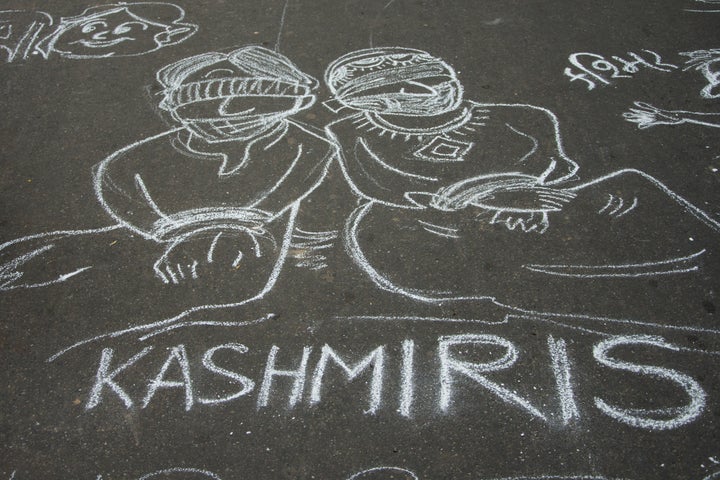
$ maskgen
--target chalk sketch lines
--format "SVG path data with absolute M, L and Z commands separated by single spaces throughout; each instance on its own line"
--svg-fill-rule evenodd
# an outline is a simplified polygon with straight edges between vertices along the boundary
M 704 8 L 684 9 L 684 11 L 698 13 L 720 13 L 720 9 L 716 10 L 717 9 L 712 9 L 713 4 L 714 5 L 720 6 L 720 1 L 716 0 L 693 0 L 696 2 L 702 4 L 706 4 L 709 8 Z M 702 5 L 696 5 L 699 7 Z
M 0 49 L 6 53 L 6 62 L 25 60 L 35 55 L 46 59 L 54 55 L 74 59 L 81 59 L 134 56 L 150 53 L 162 48 L 180 43 L 197 32 L 197 25 L 184 22 L 185 11 L 175 4 L 162 2 L 138 2 L 102 5 L 88 8 L 79 15 L 61 18 L 52 29 L 54 22 L 50 15 L 44 12 L 16 11 L 0 11 Z
M 588 90 L 593 90 L 599 85 L 604 86 L 612 84 L 614 79 L 631 78 L 642 67 L 665 73 L 676 71 L 682 67 L 678 65 L 662 62 L 659 54 L 650 50 L 642 50 L 642 56 L 632 52 L 628 52 L 632 62 L 613 55 L 610 60 L 598 54 L 583 52 L 571 54 L 568 59 L 572 66 L 565 69 L 564 74 L 572 82 L 580 80 L 584 82 Z M 707 83 L 700 92 L 701 97 L 707 99 L 720 98 L 720 49 L 701 49 L 692 51 L 679 52 L 679 56 L 686 57 L 681 71 L 695 70 L 705 78 Z M 636 102 L 635 108 L 624 115 L 628 120 L 637 123 L 641 129 L 660 124 L 669 124 L 692 123 L 708 126 L 717 126 L 715 119 L 704 120 L 701 113 L 678 110 L 663 110 L 646 103 Z
M 332 122 L 327 128 L 328 136 L 339 144 L 341 151 L 341 167 L 348 183 L 360 196 L 376 203 L 400 208 L 424 208 L 427 198 L 438 208 L 442 202 L 440 192 L 454 192 L 448 184 L 448 178 L 465 174 L 464 187 L 471 182 L 473 162 L 465 162 L 466 158 L 473 159 L 474 135 L 484 139 L 504 128 L 511 137 L 521 137 L 528 143 L 527 150 L 514 157 L 509 165 L 524 182 L 527 197 L 556 201 L 573 195 L 550 190 L 549 186 L 572 178 L 578 167 L 563 151 L 557 119 L 548 109 L 526 104 L 482 104 L 462 99 L 463 89 L 454 70 L 445 62 L 422 51 L 398 48 L 364 49 L 345 55 L 331 64 L 326 71 L 325 77 L 337 103 L 360 112 Z M 476 192 L 483 187 L 487 198 L 501 193 L 496 189 L 490 193 L 487 189 L 495 185 L 493 175 L 486 175 L 471 183 Z M 542 214 L 535 220 L 528 218 L 502 220 L 512 229 L 526 223 L 543 224 Z M 539 142 L 538 138 L 549 135 L 555 137 L 555 142 Z M 388 152 L 394 148 L 403 149 L 389 157 Z M 530 225 L 522 229 L 529 232 L 539 227 Z M 495 209 L 513 211 L 512 205 Z M 531 192 L 534 183 L 543 191 Z M 404 157 L 418 160 L 403 162 Z M 526 207 L 516 211 L 529 212 Z M 518 144 L 516 138 L 508 141 Z M 532 122 L 536 117 L 542 121 Z
M 608 192 L 608 202 L 596 212 L 599 214 L 607 213 L 606 214 L 614 218 L 619 218 L 631 212 L 639 205 L 639 199 L 633 196 L 632 201 L 628 202 L 621 197 Z
M 31 54 L 40 33 L 47 26 L 52 25 L 54 19 L 44 12 L 29 12 L 23 11 L 11 10 L 9 11 L 0 11 L 0 51 L 4 51 L 6 56 L 6 62 L 12 62 L 19 58 L 26 58 Z
M 340 147 L 340 164 L 347 183 L 366 203 L 358 207 L 348 219 L 343 234 L 346 251 L 354 262 L 381 289 L 423 302 L 436 303 L 467 300 L 496 301 L 496 293 L 482 289 L 454 290 L 439 278 L 435 282 L 431 271 L 423 280 L 406 278 L 399 272 L 383 270 L 385 255 L 375 251 L 385 248 L 403 250 L 406 262 L 422 262 L 414 248 L 428 242 L 455 249 L 464 243 L 482 243 L 482 239 L 464 234 L 453 219 L 468 220 L 458 213 L 475 209 L 476 221 L 503 226 L 508 231 L 538 234 L 565 232 L 562 218 L 591 199 L 597 206 L 587 216 L 597 215 L 598 228 L 628 229 L 647 212 L 648 201 L 656 197 L 671 211 L 681 210 L 717 233 L 720 229 L 718 221 L 652 177 L 633 168 L 615 171 L 578 185 L 577 180 L 578 165 L 565 154 L 558 118 L 548 109 L 526 104 L 482 104 L 463 99 L 463 89 L 452 67 L 424 51 L 396 48 L 377 48 L 349 53 L 332 63 L 324 75 L 336 103 L 354 112 L 327 125 L 328 136 Z M 595 264 L 584 262 L 529 261 L 515 267 L 533 273 L 578 279 L 636 278 L 697 272 L 701 254 L 698 249 L 670 255 L 661 252 L 627 260 Z M 472 170 L 475 143 L 487 148 L 487 139 L 476 142 L 473 134 L 501 136 L 502 128 L 515 137 L 502 145 L 517 145 L 519 137 L 528 144 L 526 150 L 505 160 L 495 152 L 490 173 Z M 366 243 L 361 233 L 377 228 L 375 217 L 389 218 L 393 208 L 408 209 L 403 226 L 386 225 L 382 234 L 395 239 L 395 245 L 382 245 Z M 658 53 L 644 50 L 645 58 L 634 54 L 630 60 L 614 58 L 629 76 L 643 67 L 668 72 L 680 67 L 663 62 Z M 481 115 L 469 130 L 462 130 L 476 114 Z M 412 236 L 402 228 L 436 237 Z M 408 240 L 401 247 L 397 242 L 400 237 Z M 434 165 L 442 165 L 442 171 L 433 171 Z M 439 153 L 447 153 L 449 157 L 441 160 Z
M 380 289 L 421 302 L 437 304 L 447 301 L 491 302 L 516 312 L 558 320 L 549 314 L 516 310 L 523 307 L 482 288 L 456 290 L 434 280 L 432 271 L 418 284 L 382 271 L 360 234 L 381 208 L 401 209 L 403 217 L 416 220 L 417 231 L 447 244 L 482 241 L 481 237 L 470 238 L 447 218 L 462 211 L 476 211 L 477 221 L 499 226 L 522 237 L 536 237 L 556 227 L 552 216 L 577 203 L 586 190 L 608 182 L 640 180 L 653 186 L 668 201 L 717 232 L 720 223 L 645 173 L 631 169 L 612 172 L 579 185 L 575 180 L 579 165 L 565 153 L 558 117 L 548 109 L 523 103 L 479 103 L 463 99 L 463 88 L 454 69 L 443 60 L 419 50 L 392 47 L 351 52 L 330 64 L 324 76 L 337 102 L 356 112 L 329 124 L 327 138 L 291 118 L 314 104 L 317 81 L 297 68 L 288 58 L 262 47 L 244 47 L 228 53 L 210 52 L 183 59 L 161 69 L 156 76 L 162 88 L 160 106 L 177 123 L 173 129 L 131 144 L 108 156 L 95 171 L 94 186 L 98 201 L 117 224 L 103 229 L 65 232 L 65 237 L 90 237 L 119 229 L 138 234 L 164 250 L 149 268 L 159 280 L 160 287 L 220 278 L 208 273 L 222 264 L 231 273 L 245 264 L 259 280 L 250 284 L 247 273 L 228 283 L 231 299 L 192 306 L 168 317 L 84 339 L 54 354 L 50 361 L 79 346 L 106 339 L 137 336 L 140 341 L 185 327 L 240 327 L 260 322 L 223 322 L 193 318 L 194 314 L 244 306 L 265 297 L 274 287 L 289 260 L 313 271 L 327 267 L 327 254 L 339 239 L 356 267 Z M 518 263 L 515 271 L 574 279 L 631 278 L 696 272 L 705 250 L 696 250 L 672 257 L 640 258 L 622 263 L 593 264 L 589 262 L 529 261 Z M 322 182 L 331 161 L 339 161 L 346 182 L 363 200 L 340 230 L 311 231 L 296 222 L 303 200 Z M 58 283 L 82 274 L 91 266 L 84 264 L 43 281 L 26 282 L 22 268 L 54 250 L 54 242 L 35 246 L 31 240 L 51 240 L 57 232 L 10 241 L 1 248 L 28 244 L 26 249 L 0 265 L 2 289 Z M 491 169 L 470 160 L 478 149 L 480 132 L 508 137 L 510 145 L 521 141 L 523 146 Z M 642 197 L 608 193 L 596 210 L 587 212 L 615 220 L 633 217 L 642 204 Z M 166 164 L 181 167 L 173 170 L 173 189 L 169 189 Z M 395 238 L 391 226 L 384 226 L 384 238 Z M 413 217 L 416 212 L 431 212 L 437 216 Z M 413 251 L 410 244 L 388 246 Z M 176 185 L 193 186 L 191 194 Z M 267 163 L 276 166 L 268 176 Z
M 402 322 L 428 322 L 442 324 L 470 324 L 490 326 L 506 325 L 513 321 L 538 321 L 591 334 L 609 335 L 607 324 L 620 326 L 630 330 L 653 331 L 677 331 L 697 334 L 720 335 L 720 330 L 684 325 L 661 324 L 609 317 L 554 313 L 525 310 L 495 302 L 495 304 L 510 311 L 499 321 L 468 318 L 414 316 L 374 315 L 339 316 L 334 318 L 340 321 L 375 321 L 395 323 Z M 52 362 L 66 353 L 77 348 L 97 341 L 113 339 L 127 335 L 138 335 L 137 341 L 145 341 L 158 335 L 184 328 L 204 326 L 217 327 L 241 327 L 259 324 L 273 319 L 275 315 L 271 313 L 254 320 L 234 322 L 203 320 L 192 320 L 182 321 L 183 316 L 131 327 L 99 335 L 82 340 L 59 351 L 49 358 L 47 362 Z M 690 351 L 716 355 L 720 355 L 720 352 L 713 352 L 689 349 Z M 213 306 L 206 306 L 207 311 Z
M 367 315 L 337 316 L 332 318 L 338 321 L 371 322 L 384 322 L 391 323 L 414 322 L 420 323 L 480 325 L 490 327 L 509 325 L 514 322 L 535 322 L 544 323 L 562 328 L 605 337 L 617 336 L 613 327 L 617 327 L 627 332 L 652 332 L 656 334 L 670 334 L 674 332 L 694 333 L 700 335 L 716 336 L 720 334 L 720 329 L 716 329 L 684 325 L 663 324 L 603 316 L 567 314 L 526 310 L 494 302 L 498 306 L 509 311 L 500 320 L 489 320 L 477 318 L 381 315 Z M 720 351 L 704 350 L 680 347 L 684 351 L 705 354 L 713 356 L 720 356 Z
M 4 291 L 19 288 L 33 288 L 44 287 L 63 282 L 72 278 L 91 268 L 93 265 L 83 265 L 83 260 L 79 259 L 79 265 L 64 271 L 55 271 L 48 266 L 46 253 L 52 255 L 58 241 L 68 237 L 100 234 L 117 230 L 118 226 L 115 225 L 96 229 L 58 231 L 44 233 L 23 237 L 0 244 L 0 291 Z
M 697 259 L 707 252 L 704 249 L 687 256 L 653 262 L 648 262 L 633 264 L 601 265 L 523 265 L 523 268 L 536 272 L 560 276 L 580 278 L 602 278 L 625 277 L 637 277 L 663 275 L 694 272 L 700 269 Z
M 177 474 L 177 478 L 199 480 L 203 479 L 212 480 L 221 480 L 220 476 L 208 470 L 188 467 L 174 467 L 172 468 L 165 469 L 142 475 L 138 480 L 166 479 L 170 480 Z M 188 476 L 188 474 L 192 474 L 192 476 Z
M 634 102 L 634 108 L 623 114 L 626 120 L 637 124 L 639 129 L 644 129 L 659 125 L 671 125 L 690 124 L 707 127 L 720 128 L 720 114 L 712 112 L 702 112 L 682 110 L 673 110 L 660 108 L 646 102 Z M 712 99 L 720 98 L 720 49 L 705 49 L 679 53 L 687 58 L 683 71 L 693 70 L 698 71 L 705 79 L 707 83 L 700 92 L 701 98 Z
M 337 480 L 421 480 L 425 479 L 412 470 L 403 467 L 393 466 L 378 466 L 361 470 L 346 477 L 337 477 Z M 172 480 L 176 479 L 191 480 L 223 480 L 217 473 L 203 468 L 185 467 L 170 467 L 141 475 L 137 480 Z M 518 475 L 498 477 L 477 477 L 486 480 L 630 480 L 625 477 L 610 477 L 592 474 L 539 474 L 537 475 Z M 14 470 L 8 480 L 22 480 Z M 716 478 L 715 474 L 711 474 L 702 480 L 709 480 Z M 96 480 L 103 480 L 103 474 L 96 476 Z M 241 477 L 233 476 L 228 480 L 239 480 Z
M 272 312 L 259 318 L 247 321 L 226 321 L 196 320 L 180 321 L 183 317 L 177 317 L 146 324 L 131 327 L 107 333 L 94 336 L 77 342 L 57 352 L 46 360 L 51 363 L 66 353 L 79 347 L 101 340 L 108 340 L 121 337 L 126 335 L 137 334 L 137 341 L 143 342 L 149 339 L 165 333 L 186 328 L 199 327 L 213 327 L 228 328 L 243 327 L 262 323 L 277 317 Z M 206 309 L 210 309 L 213 307 L 208 305 Z
M 413 471 L 401 467 L 389 466 L 382 466 L 380 467 L 375 467 L 360 471 L 350 476 L 345 480 L 388 480 L 392 479 L 397 480 L 421 480 Z
M 314 104 L 317 81 L 302 72 L 283 55 L 261 47 L 244 47 L 228 53 L 210 52 L 181 60 L 158 71 L 157 80 L 164 89 L 160 105 L 181 126 L 168 132 L 127 146 L 106 159 L 95 172 L 95 189 L 99 202 L 119 224 L 151 240 L 167 245 L 165 252 L 154 264 L 155 275 L 165 283 L 176 284 L 204 277 L 203 270 L 215 269 L 218 248 L 234 250 L 229 259 L 231 269 L 246 264 L 255 269 L 270 269 L 273 258 L 277 258 L 276 267 L 282 264 L 289 249 L 289 235 L 293 230 L 299 203 L 319 185 L 335 153 L 334 147 L 323 136 L 289 118 Z M 157 199 L 151 192 L 167 190 L 167 180 L 155 172 L 155 165 L 158 148 L 168 155 L 156 164 L 176 156 L 183 185 L 192 185 L 199 198 L 194 207 L 178 211 L 177 203 L 187 203 L 179 196 Z M 267 164 L 278 166 L 268 173 Z M 274 267 L 269 273 L 276 276 L 279 270 Z
M 629 122 L 637 124 L 639 129 L 645 129 L 660 125 L 676 125 L 687 124 L 715 128 L 720 128 L 720 113 L 682 110 L 665 109 L 646 102 L 636 101 L 628 112 L 623 113 L 623 117 Z M 720 98 L 720 49 L 711 49 L 686 52 L 679 53 L 688 58 L 683 70 L 697 70 L 703 75 L 707 83 L 700 92 L 701 98 L 712 99 Z
M 701 91 L 701 96 L 706 99 L 720 98 L 720 49 L 706 49 L 684 52 L 680 52 L 681 55 L 688 57 L 683 70 L 695 70 L 701 73 L 708 83 Z
M 288 256 L 293 262 L 295 266 L 312 270 L 321 270 L 328 267 L 326 251 L 333 248 L 338 239 L 339 233 L 337 230 L 324 231 L 309 231 L 296 227 L 294 231 Z
M 571 82 L 582 81 L 589 91 L 595 89 L 598 85 L 603 86 L 611 85 L 617 79 L 630 79 L 642 69 L 648 69 L 666 73 L 676 70 L 680 66 L 662 61 L 660 54 L 651 50 L 643 49 L 641 53 L 627 52 L 627 59 L 614 55 L 609 58 L 595 53 L 587 52 L 576 52 L 567 57 L 571 67 L 566 67 L 563 73 Z

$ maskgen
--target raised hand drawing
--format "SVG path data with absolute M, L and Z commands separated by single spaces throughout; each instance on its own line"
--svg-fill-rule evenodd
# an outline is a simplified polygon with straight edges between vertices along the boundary
M 58 250 L 58 241 L 67 245 L 85 239 L 101 244 L 97 235 L 120 229 L 138 235 L 163 251 L 147 271 L 155 274 L 159 284 L 177 284 L 212 280 L 218 283 L 217 274 L 238 284 L 227 286 L 230 306 L 260 297 L 274 285 L 288 251 L 300 202 L 319 184 L 336 151 L 326 139 L 289 117 L 313 105 L 317 81 L 300 71 L 285 56 L 261 47 L 244 47 L 228 53 L 209 52 L 176 62 L 160 70 L 156 76 L 161 88 L 161 107 L 178 125 L 170 130 L 132 144 L 112 154 L 98 165 L 95 172 L 95 192 L 100 203 L 116 224 L 98 230 L 51 232 L 12 241 L 0 246 L 2 289 L 44 286 L 70 279 L 92 267 L 81 255 L 72 266 L 60 261 L 61 271 L 33 266 Z M 46 278 L 35 278 L 40 270 Z M 194 308 L 215 308 L 215 304 Z
M 0 11 L 0 50 L 5 52 L 5 61 L 9 63 L 27 59 L 34 55 L 46 59 L 55 55 L 66 58 L 79 59 L 134 56 L 146 54 L 184 41 L 197 31 L 197 25 L 183 22 L 185 15 L 184 10 L 175 4 L 162 2 L 139 2 L 102 5 L 88 8 L 78 16 L 64 17 L 55 25 L 51 16 L 43 12 L 19 11 Z
M 628 112 L 623 113 L 623 117 L 628 121 L 632 123 L 636 123 L 640 129 L 645 129 L 659 125 L 670 125 L 691 124 L 709 127 L 720 128 L 720 113 L 710 113 L 662 109 L 644 102 L 634 102 L 634 108 L 630 108 Z
M 502 305 L 537 311 L 567 310 L 576 313 L 604 313 L 593 299 L 637 294 L 649 277 L 687 276 L 701 268 L 720 228 L 718 221 L 680 197 L 656 179 L 636 169 L 620 170 L 593 180 L 579 181 L 577 164 L 564 153 L 557 117 L 547 109 L 525 104 L 476 103 L 462 99 L 463 90 L 452 68 L 444 61 L 419 50 L 388 48 L 363 50 L 344 55 L 329 66 L 325 78 L 337 102 L 353 112 L 329 125 L 327 134 L 340 145 L 342 167 L 349 184 L 366 201 L 350 216 L 345 233 L 346 248 L 355 262 L 379 288 L 424 302 L 487 299 Z M 653 222 L 664 217 L 675 235 L 661 243 L 655 242 Z M 562 291 L 579 300 L 557 302 Z M 631 308 L 616 311 L 640 315 L 637 303 Z
M 691 124 L 702 126 L 720 128 L 720 114 L 712 112 L 701 112 L 663 109 L 644 102 L 634 102 L 634 107 L 622 115 L 628 121 L 637 124 L 639 129 L 645 129 L 659 125 L 668 125 Z M 679 53 L 688 58 L 684 70 L 698 70 L 705 78 L 708 84 L 700 91 L 701 97 L 707 99 L 720 98 L 720 49 L 712 49 L 708 50 L 699 50 Z

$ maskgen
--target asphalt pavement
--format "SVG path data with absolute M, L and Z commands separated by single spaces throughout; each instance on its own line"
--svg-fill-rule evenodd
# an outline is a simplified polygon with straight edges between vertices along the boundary
M 15 480 L 277 480 L 720 479 L 720 111 L 720 1 L 361 0 L 185 0 L 104 4 L 6 0 L 0 12 L 0 164 L 0 479 Z

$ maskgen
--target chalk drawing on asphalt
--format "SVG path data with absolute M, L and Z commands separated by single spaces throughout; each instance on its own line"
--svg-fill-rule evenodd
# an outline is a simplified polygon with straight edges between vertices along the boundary
M 347 182 L 364 201 L 349 218 L 344 233 L 346 250 L 355 263 L 379 288 L 423 302 L 438 303 L 454 300 L 490 300 L 502 305 L 542 311 L 552 310 L 510 299 L 507 292 L 527 281 L 539 289 L 552 277 L 569 279 L 565 288 L 572 290 L 599 278 L 611 280 L 688 275 L 698 272 L 709 252 L 682 235 L 672 241 L 673 248 L 635 247 L 639 224 L 658 215 L 657 203 L 665 213 L 708 239 L 710 245 L 720 229 L 720 222 L 682 197 L 654 177 L 635 169 L 618 170 L 590 180 L 579 181 L 579 166 L 565 153 L 557 117 L 550 110 L 527 104 L 478 103 L 463 99 L 463 89 L 451 65 L 423 51 L 401 48 L 380 48 L 354 51 L 330 64 L 324 76 L 334 97 L 333 111 L 351 110 L 327 126 L 328 136 L 339 146 L 341 167 Z M 443 260 L 419 276 L 414 269 L 429 258 L 437 258 L 441 251 L 463 251 L 467 254 Z M 564 245 L 563 262 L 552 261 L 544 237 L 555 238 Z M 601 254 L 595 237 L 602 232 L 623 248 Z M 496 252 L 513 248 L 527 259 L 510 266 Z M 478 270 L 482 258 L 495 265 L 491 272 Z M 510 271 L 513 281 L 500 287 L 497 283 Z M 577 226 L 589 227 L 584 241 Z M 532 250 L 540 261 L 530 260 Z
M 394 47 L 360 50 L 343 55 L 328 66 L 324 78 L 334 98 L 327 104 L 339 115 L 322 134 L 292 118 L 314 104 L 317 82 L 284 56 L 267 48 L 250 46 L 227 53 L 210 52 L 180 60 L 159 70 L 160 108 L 175 122 L 172 129 L 126 146 L 103 160 L 94 172 L 96 198 L 114 222 L 100 229 L 50 232 L 10 241 L 1 246 L 0 289 L 43 287 L 80 278 L 93 266 L 82 262 L 62 272 L 47 271 L 44 261 L 63 241 L 125 232 L 136 235 L 164 250 L 148 269 L 165 287 L 215 281 L 218 268 L 232 271 L 241 265 L 256 275 L 255 281 L 237 280 L 231 301 L 190 306 L 174 316 L 90 337 L 59 351 L 51 360 L 74 348 L 95 341 L 135 334 L 142 340 L 180 328 L 203 326 L 230 327 L 255 324 L 259 321 L 227 323 L 186 319 L 192 313 L 241 306 L 262 298 L 275 287 L 292 246 L 327 248 L 340 239 L 357 270 L 383 290 L 424 303 L 455 301 L 489 301 L 518 314 L 553 318 L 552 307 L 505 295 L 527 280 L 535 287 L 575 292 L 594 281 L 621 282 L 680 276 L 684 282 L 702 270 L 720 226 L 717 220 L 648 174 L 634 169 L 618 170 L 590 180 L 580 180 L 580 166 L 565 153 L 558 117 L 547 108 L 521 103 L 479 103 L 463 98 L 464 89 L 452 65 L 422 50 Z M 336 161 L 359 202 L 341 232 L 305 230 L 295 222 L 303 200 L 321 184 L 331 163 Z M 669 236 L 663 244 L 655 242 L 649 225 L 659 213 L 699 239 Z M 425 275 L 415 275 L 415 267 L 440 251 L 469 251 L 473 262 L 461 257 L 445 259 Z M 575 318 L 633 319 L 621 312 L 566 311 Z M 306 258 L 306 268 L 323 269 L 325 257 Z M 408 344 L 405 373 L 412 384 L 412 349 Z M 385 269 L 399 253 L 405 256 L 401 268 Z M 478 265 L 498 262 L 497 266 L 478 276 Z M 556 344 L 558 367 L 562 371 L 562 344 Z M 553 255 L 551 246 L 560 241 L 567 248 Z M 29 275 L 33 264 L 42 264 L 41 274 Z M 524 255 L 497 255 L 515 248 Z M 647 235 L 652 247 L 636 239 Z M 607 241 L 623 248 L 607 250 Z M 270 162 L 277 167 L 270 173 L 264 166 Z
M 638 128 L 645 129 L 660 125 L 676 125 L 687 124 L 715 128 L 720 128 L 720 113 L 709 113 L 692 111 L 663 109 L 645 102 L 634 102 L 634 106 L 627 112 L 623 113 L 623 117 L 629 122 L 637 124 Z
M 419 478 L 413 471 L 399 467 L 381 466 L 383 467 L 374 467 L 356 473 L 347 478 L 347 480 L 383 480 L 387 479 L 408 480 L 419 480 Z
M 157 79 L 162 88 L 160 106 L 177 124 L 172 129 L 126 146 L 102 161 L 95 170 L 94 188 L 98 200 L 115 224 L 94 230 L 72 230 L 33 235 L 0 245 L 2 290 L 46 286 L 66 281 L 92 268 L 81 259 L 66 271 L 53 272 L 44 267 L 48 257 L 55 254 L 59 241 L 96 237 L 120 229 L 163 247 L 164 251 L 149 268 L 161 283 L 171 285 L 209 281 L 217 271 L 229 272 L 244 267 L 236 276 L 242 280 L 230 302 L 195 306 L 178 314 L 173 322 L 194 311 L 240 305 L 262 297 L 273 287 L 288 255 L 300 202 L 319 184 L 336 149 L 320 134 L 290 117 L 314 104 L 316 82 L 279 53 L 253 45 L 225 53 L 210 52 L 175 62 L 158 71 Z M 331 239 L 333 232 L 300 232 L 298 240 L 318 246 Z M 247 279 L 249 270 L 257 275 L 254 283 Z M 153 323 L 151 330 L 168 323 Z
M 138 56 L 183 42 L 198 31 L 197 25 L 184 22 L 185 11 L 175 4 L 162 2 L 138 2 L 109 4 L 92 7 L 75 16 L 62 18 L 56 23 L 48 13 L 42 12 L 7 10 L 0 12 L 0 49 L 4 54 L 6 63 L 26 60 L 34 56 L 47 59 L 53 56 L 76 59 Z
M 720 6 L 720 1 L 716 0 L 695 0 L 695 6 L 699 8 L 688 9 L 684 9 L 685 11 L 699 13 L 716 13 L 720 12 L 720 9 L 713 9 L 712 6 Z
M 650 50 L 642 49 L 641 53 L 627 52 L 627 58 L 616 56 L 606 57 L 595 53 L 585 52 L 572 53 L 568 58 L 571 67 L 564 68 L 564 75 L 569 78 L 570 82 L 582 81 L 589 91 L 599 86 L 609 86 L 617 79 L 627 79 L 631 78 L 642 69 L 648 69 L 668 73 L 680 68 L 678 66 L 670 63 L 664 62 L 659 54 Z
M 701 73 L 708 83 L 701 91 L 701 97 L 708 99 L 720 98 L 720 49 L 710 49 L 706 50 L 698 50 L 679 53 L 688 58 L 685 65 L 684 70 L 695 70 Z
M 138 480 L 171 480 L 175 478 L 179 479 L 198 480 L 221 480 L 220 476 L 208 470 L 188 467 L 173 467 L 142 475 Z

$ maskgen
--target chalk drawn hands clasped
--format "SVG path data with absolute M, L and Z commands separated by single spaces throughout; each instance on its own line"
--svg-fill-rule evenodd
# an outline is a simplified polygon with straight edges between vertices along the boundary
M 478 177 L 439 189 L 428 205 L 439 210 L 452 211 L 472 206 L 492 213 L 490 224 L 505 225 L 509 231 L 544 233 L 550 226 L 548 213 L 560 210 L 576 196 L 569 190 L 542 185 L 537 177 L 516 175 L 493 175 Z
M 278 246 L 274 238 L 260 227 L 253 230 L 246 228 L 225 228 L 209 228 L 183 236 L 173 242 L 153 266 L 156 277 L 166 284 L 178 284 L 204 277 L 211 276 L 213 272 L 224 273 L 241 270 L 243 275 L 247 275 L 248 264 L 252 264 L 252 259 L 259 259 L 276 250 Z

